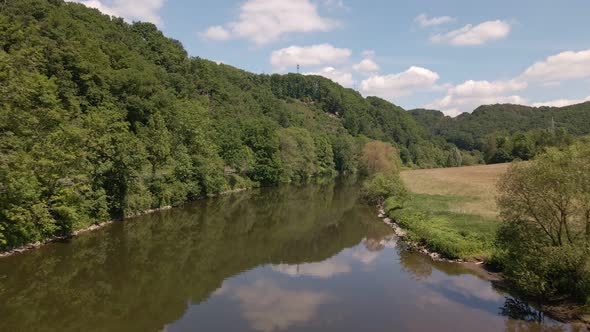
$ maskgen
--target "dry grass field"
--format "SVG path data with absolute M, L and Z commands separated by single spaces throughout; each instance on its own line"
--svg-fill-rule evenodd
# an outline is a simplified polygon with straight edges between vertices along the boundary
M 497 210 L 495 201 L 496 191 L 496 184 L 498 179 L 507 169 L 510 164 L 496 164 L 492 165 L 485 165 L 450 168 L 414 170 L 403 171 L 401 174 L 403 181 L 411 192 L 422 194 L 453 196 L 461 198 L 449 204 L 450 211 L 455 213 L 479 215 L 485 217 L 497 217 Z

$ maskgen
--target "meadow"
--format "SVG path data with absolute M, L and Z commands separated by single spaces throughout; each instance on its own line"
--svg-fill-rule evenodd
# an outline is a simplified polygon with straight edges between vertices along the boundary
M 509 164 L 488 165 L 435 169 L 401 171 L 401 178 L 411 193 L 411 198 L 404 205 L 403 209 L 388 209 L 388 202 L 385 203 L 385 209 L 391 217 L 407 230 L 410 240 L 420 243 L 429 249 L 438 252 L 447 258 L 471 260 L 489 260 L 493 254 L 495 234 L 499 223 L 497 216 L 498 212 L 495 201 L 496 193 L 496 184 L 499 178 L 507 169 Z

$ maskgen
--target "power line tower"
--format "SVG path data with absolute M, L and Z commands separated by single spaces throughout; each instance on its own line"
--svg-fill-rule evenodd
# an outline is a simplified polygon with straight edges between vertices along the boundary
M 555 133 L 555 124 L 554 117 L 552 117 L 551 122 L 551 132 L 554 133 Z
M 301 65 L 297 64 L 297 74 L 299 74 L 300 70 L 300 66 Z

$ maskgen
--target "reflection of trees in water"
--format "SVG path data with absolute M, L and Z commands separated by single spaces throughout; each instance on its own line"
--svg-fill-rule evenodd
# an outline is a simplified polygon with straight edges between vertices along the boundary
M 0 260 L 0 331 L 27 330 L 83 330 L 144 331 L 157 329 L 181 317 L 186 309 L 187 302 L 198 303 L 206 299 L 229 277 L 262 264 L 301 263 L 322 261 L 349 247 L 356 245 L 367 235 L 369 208 L 356 204 L 358 188 L 349 186 L 340 187 L 332 182 L 296 188 L 290 187 L 257 190 L 200 201 L 183 208 L 166 211 L 115 224 L 102 230 L 82 235 L 68 244 L 54 244 L 38 250 Z
M 428 277 L 432 274 L 432 260 L 426 255 L 411 251 L 408 250 L 402 247 L 398 247 L 398 252 L 399 260 L 404 271 L 408 272 L 411 275 L 418 280 L 424 279 Z
M 511 332 L 531 332 L 542 331 L 553 332 L 566 331 L 565 327 L 560 325 L 548 323 L 543 312 L 536 309 L 530 305 L 522 301 L 506 296 L 504 304 L 500 309 L 500 314 L 511 319 L 506 320 L 506 331 Z
M 542 311 L 538 311 L 528 304 L 519 300 L 512 298 L 506 297 L 504 304 L 500 309 L 500 314 L 507 317 L 520 320 L 534 322 L 543 322 L 544 318 L 544 315 Z

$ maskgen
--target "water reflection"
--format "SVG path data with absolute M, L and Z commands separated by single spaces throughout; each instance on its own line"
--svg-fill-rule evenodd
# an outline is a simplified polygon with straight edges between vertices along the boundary
M 316 292 L 305 290 L 290 290 L 279 287 L 275 281 L 264 279 L 260 279 L 250 284 L 246 284 L 235 287 L 227 287 L 226 290 L 232 298 L 238 301 L 243 316 L 248 322 L 253 329 L 266 332 L 285 329 L 293 325 L 310 321 L 316 317 L 319 306 L 329 301 L 332 297 L 326 292 Z
M 351 272 L 351 267 L 348 263 L 329 260 L 328 261 L 315 263 L 306 263 L 299 265 L 293 265 L 283 264 L 275 265 L 271 268 L 277 272 L 285 274 L 293 277 L 302 276 L 308 276 L 320 278 L 330 278 L 338 274 Z
M 0 260 L 0 331 L 241 331 L 354 331 L 363 330 L 380 331 L 469 330 L 490 331 L 527 329 L 534 331 L 569 327 L 556 324 L 549 319 L 530 322 L 526 316 L 514 314 L 518 306 L 505 304 L 505 296 L 471 271 L 455 264 L 433 262 L 426 256 L 402 250 L 397 246 L 391 230 L 376 218 L 373 208 L 357 203 L 358 187 L 330 182 L 297 188 L 289 187 L 246 192 L 203 201 L 184 207 L 116 224 L 97 232 L 86 234 L 67 243 L 53 244 L 38 250 Z M 498 308 L 504 305 L 509 314 L 499 315 Z

